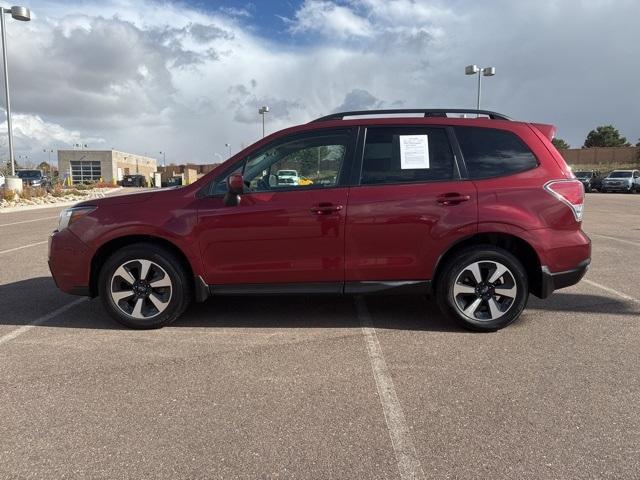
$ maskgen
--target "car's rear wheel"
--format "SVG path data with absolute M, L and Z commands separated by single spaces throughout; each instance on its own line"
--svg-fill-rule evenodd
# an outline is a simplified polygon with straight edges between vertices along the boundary
M 99 293 L 103 304 L 112 317 L 124 325 L 138 329 L 149 329 L 162 327 L 172 322 L 182 314 L 191 301 L 191 286 L 188 274 L 182 262 L 171 252 L 154 244 L 141 243 L 125 247 L 112 254 L 103 265 L 99 277 Z
M 528 280 L 526 271 L 519 260 L 508 251 L 489 245 L 481 245 L 462 250 L 445 264 L 435 286 L 437 302 L 442 312 L 449 318 L 465 328 L 477 331 L 493 331 L 503 328 L 516 320 L 522 312 L 528 300 Z

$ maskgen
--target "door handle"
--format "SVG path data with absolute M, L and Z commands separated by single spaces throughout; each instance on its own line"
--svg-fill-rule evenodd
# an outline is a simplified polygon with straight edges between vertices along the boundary
M 337 213 L 343 209 L 343 205 L 336 205 L 327 202 L 323 202 L 313 207 L 310 210 L 312 214 L 319 215 L 329 215 L 333 213 Z
M 441 195 L 437 197 L 437 202 L 442 205 L 448 206 L 453 205 L 457 205 L 463 202 L 469 201 L 472 198 L 468 195 L 462 195 L 458 193 L 451 192 L 447 193 Z

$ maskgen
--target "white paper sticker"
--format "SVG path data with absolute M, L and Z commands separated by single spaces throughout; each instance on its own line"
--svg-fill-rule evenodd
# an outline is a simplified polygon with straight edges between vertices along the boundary
M 399 135 L 400 147 L 401 169 L 426 169 L 430 168 L 428 142 L 428 135 Z

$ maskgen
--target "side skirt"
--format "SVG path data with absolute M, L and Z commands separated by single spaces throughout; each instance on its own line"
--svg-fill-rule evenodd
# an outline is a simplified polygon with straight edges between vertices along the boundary
M 196 301 L 200 302 L 204 301 L 210 296 L 255 296 L 268 295 L 272 296 L 281 295 L 362 295 L 373 294 L 396 295 L 426 295 L 430 293 L 431 281 L 376 281 L 354 282 L 290 283 L 262 284 L 212 285 L 207 285 L 199 275 L 195 280 L 196 288 Z

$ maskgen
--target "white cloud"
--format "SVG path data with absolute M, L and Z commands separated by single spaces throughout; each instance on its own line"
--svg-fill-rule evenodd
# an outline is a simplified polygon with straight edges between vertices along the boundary
M 319 0 L 306 0 L 298 11 L 297 11 L 293 20 L 289 21 L 290 25 L 289 28 L 292 33 L 300 33 L 313 32 L 320 33 L 328 37 L 332 36 L 341 39 L 352 37 L 369 37 L 373 36 L 374 31 L 372 26 L 367 19 L 356 14 L 351 8 L 337 4 L 331 1 Z
M 632 141 L 640 135 L 637 121 L 640 97 L 635 94 L 640 65 L 628 59 L 640 57 L 640 44 L 632 38 L 637 2 L 630 0 L 588 2 L 545 0 L 516 2 L 497 0 L 485 2 L 432 0 L 306 0 L 283 26 L 282 37 L 272 41 L 259 36 L 246 16 L 222 9 L 207 12 L 179 4 L 127 0 L 85 1 L 76 5 L 63 2 L 33 2 L 34 20 L 28 24 L 9 22 L 9 55 L 14 112 L 33 123 L 16 137 L 16 150 L 32 149 L 35 155 L 51 144 L 74 143 L 73 139 L 104 139 L 104 146 L 153 155 L 167 150 L 167 161 L 211 162 L 227 156 L 224 144 L 249 145 L 262 134 L 258 106 L 268 103 L 267 130 L 272 131 L 341 109 L 391 107 L 471 107 L 475 106 L 475 80 L 462 74 L 464 65 L 474 63 L 497 66 L 498 74 L 484 82 L 483 106 L 523 119 L 557 123 L 560 134 L 577 146 L 591 128 L 603 123 L 613 123 Z

